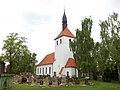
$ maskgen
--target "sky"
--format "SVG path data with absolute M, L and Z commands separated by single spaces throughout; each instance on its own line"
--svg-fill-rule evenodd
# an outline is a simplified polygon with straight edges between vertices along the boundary
M 115 12 L 119 14 L 120 14 L 120 0 L 0 0 L 0 53 L 2 53 L 3 42 L 9 34 L 10 33 L 14 32 L 19 34 L 19 36 L 28 38 L 27 39 L 27 45 L 30 51 L 33 53 L 35 52 L 37 55 L 37 59 L 39 63 L 45 56 L 46 55 L 55 51 L 55 44 L 54 40 L 61 31 L 62 29 L 62 18 L 65 8 L 65 12 L 67 17 L 68 27 L 71 32 L 75 35 L 75 31 L 77 28 L 81 29 L 81 21 L 86 17 L 90 17 L 90 15 L 93 22 L 92 35 L 91 35 L 95 42 L 100 41 L 100 33 L 99 20 L 106 20 L 108 16 Z

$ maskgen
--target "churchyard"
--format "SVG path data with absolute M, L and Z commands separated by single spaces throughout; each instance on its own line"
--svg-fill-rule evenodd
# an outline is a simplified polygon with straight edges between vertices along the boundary
M 47 87 L 51 86 L 49 87 L 60 86 L 70 86 L 82 84 L 83 85 L 92 85 L 92 83 L 88 82 L 88 80 L 87 79 L 83 81 L 85 82 L 80 83 L 80 80 L 77 78 L 73 78 L 75 77 L 70 78 L 69 76 L 61 76 L 63 77 L 56 76 L 52 76 L 52 77 L 49 75 L 33 75 L 30 73 L 22 73 L 14 75 L 13 79 L 13 83 L 16 84 L 27 84 L 31 86 L 36 86 Z
M 12 90 L 44 90 L 42 89 L 47 90 L 68 90 L 66 89 L 73 90 L 120 90 L 120 86 L 118 82 L 106 82 L 96 81 L 92 81 L 90 82 L 94 83 L 94 85 L 90 85 L 84 86 L 80 85 L 68 86 L 63 86 L 49 87 L 51 86 L 47 87 L 37 86 L 33 86 L 26 84 L 13 84 Z
M 120 90 L 120 86 L 118 81 L 105 82 L 104 83 L 100 77 L 99 77 L 97 81 L 91 80 L 88 78 L 83 78 L 83 77 L 79 79 L 80 78 L 76 78 L 74 77 L 70 78 L 69 76 L 65 76 L 59 77 L 55 75 L 51 77 L 50 75 L 39 75 L 33 74 L 29 72 L 23 72 L 19 74 L 7 74 L 3 73 L 2 72 L 4 71 L 1 72 L 1 76 L 0 76 L 3 83 L 2 86 L 3 90 L 8 90 L 6 89 L 11 90 L 40 90 L 44 88 L 46 90 L 52 90 L 50 89 L 57 90 L 67 90 L 65 89 L 74 90 L 72 89 L 79 90 L 89 90 L 87 89 L 92 90 Z M 10 76 L 11 75 L 11 77 L 8 77 L 8 75 Z M 2 79 L 2 75 L 3 76 L 5 76 L 3 77 Z M 5 78 L 4 80 L 3 78 L 4 78 L 5 77 Z M 6 76 L 7 75 L 7 78 Z
M 118 82 L 103 82 L 99 80 L 98 81 L 90 80 L 83 79 L 79 80 L 78 78 L 73 79 L 75 78 L 63 77 L 62 78 L 54 76 L 52 77 L 45 75 L 47 76 L 36 76 L 35 74 L 33 77 L 31 73 L 22 73 L 18 75 L 16 75 L 13 77 L 13 81 L 12 90 L 42 90 L 44 87 L 44 90 L 67 90 L 65 89 L 74 90 L 72 89 L 77 90 L 89 90 L 87 89 L 92 90 L 120 90 L 120 86 Z

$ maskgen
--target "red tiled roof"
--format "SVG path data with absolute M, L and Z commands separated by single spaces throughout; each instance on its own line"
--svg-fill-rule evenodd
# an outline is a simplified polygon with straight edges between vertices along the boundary
M 51 53 L 51 54 L 46 55 L 42 61 L 36 66 L 39 66 L 43 65 L 52 64 L 55 60 L 55 53 Z
M 59 73 L 60 74 L 61 74 L 64 68 L 65 67 L 62 67 Z
M 69 58 L 65 66 L 67 68 L 72 67 L 76 67 L 78 65 L 75 64 L 75 60 L 71 58 Z
M 55 39 L 55 40 L 63 36 L 65 36 L 75 38 L 75 37 L 70 31 L 68 28 L 66 28 L 62 31 L 61 32 Z

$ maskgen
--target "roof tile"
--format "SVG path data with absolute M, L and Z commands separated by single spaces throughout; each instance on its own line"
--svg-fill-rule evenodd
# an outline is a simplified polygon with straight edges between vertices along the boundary
M 42 61 L 36 66 L 39 66 L 43 65 L 52 64 L 55 60 L 55 53 L 51 53 L 51 54 L 46 55 Z
M 77 66 L 74 59 L 70 58 L 69 58 L 65 66 L 67 68 L 72 67 L 76 67 Z
M 70 31 L 68 28 L 65 28 L 64 30 L 60 32 L 60 34 L 53 40 L 55 40 L 63 36 L 65 36 L 75 38 L 75 37 Z

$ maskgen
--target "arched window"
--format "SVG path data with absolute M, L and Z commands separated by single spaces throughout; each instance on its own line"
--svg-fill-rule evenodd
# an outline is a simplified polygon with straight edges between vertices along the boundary
M 41 67 L 40 69 L 40 75 L 41 73 Z
M 60 39 L 60 45 L 62 43 L 62 39 Z
M 49 74 L 51 74 L 51 67 L 49 67 Z
M 43 69 L 43 75 L 44 73 L 44 67 Z
M 46 75 L 47 73 L 47 66 L 46 68 Z
M 56 43 L 58 46 L 58 41 Z

